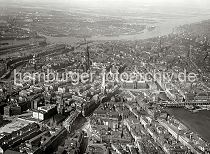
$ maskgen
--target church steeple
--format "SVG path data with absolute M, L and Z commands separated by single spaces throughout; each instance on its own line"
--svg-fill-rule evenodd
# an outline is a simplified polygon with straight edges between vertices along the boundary
M 90 68 L 90 55 L 89 48 L 90 48 L 86 39 L 83 40 L 85 40 L 86 48 L 85 56 L 86 66 L 86 73 Z

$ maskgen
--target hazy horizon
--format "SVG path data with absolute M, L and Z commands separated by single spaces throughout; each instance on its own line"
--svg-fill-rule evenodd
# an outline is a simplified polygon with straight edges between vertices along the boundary
M 140 7 L 143 5 L 156 5 L 164 7 L 171 7 L 190 8 L 199 8 L 208 9 L 210 5 L 210 1 L 208 0 L 113 0 L 65 0 L 19 0 L 0 0 L 1 3 L 3 4 L 14 3 L 18 3 L 37 4 L 50 4 L 48 5 L 58 4 L 59 6 L 68 7 L 72 7 L 91 8 L 103 8 L 114 9 L 119 8 L 119 7 L 123 9 L 136 8 Z

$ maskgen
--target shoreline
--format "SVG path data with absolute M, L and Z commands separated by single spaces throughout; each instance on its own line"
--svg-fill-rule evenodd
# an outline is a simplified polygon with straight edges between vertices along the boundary
M 167 109 L 166 111 L 171 115 L 172 115 L 178 120 L 182 123 L 190 130 L 195 133 L 205 141 L 209 143 L 210 143 L 210 129 L 208 129 L 210 126 L 210 122 L 209 124 L 210 118 L 210 112 L 208 111 L 201 111 L 197 113 L 193 113 L 185 109 L 175 108 L 171 109 Z
M 176 20 L 172 20 L 165 22 L 159 24 L 154 30 L 150 31 L 146 29 L 141 32 L 142 33 L 129 35 L 109 36 L 94 36 L 87 38 L 85 38 L 89 41 L 128 41 L 145 40 L 161 36 L 165 36 L 173 33 L 176 28 L 186 25 L 194 24 L 199 23 L 210 20 L 210 16 L 207 16 L 203 17 L 198 17 L 186 19 L 182 19 L 177 21 Z M 83 39 L 82 37 L 78 38 L 78 37 L 69 36 L 65 37 L 53 37 L 42 34 L 40 35 L 46 37 L 48 42 L 51 43 L 59 43 L 72 44 L 81 42 Z

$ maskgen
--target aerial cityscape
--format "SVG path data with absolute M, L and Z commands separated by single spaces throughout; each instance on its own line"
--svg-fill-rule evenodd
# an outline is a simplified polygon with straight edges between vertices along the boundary
M 210 154 L 210 7 L 210 2 L 206 0 L 153 0 L 65 0 L 61 1 L 51 0 L 0 0 L 0 154 L 18 154 L 22 153 L 29 154 Z

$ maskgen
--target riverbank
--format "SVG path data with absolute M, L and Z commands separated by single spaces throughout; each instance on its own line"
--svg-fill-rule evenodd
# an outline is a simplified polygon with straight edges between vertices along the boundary
M 146 29 L 140 33 L 131 35 L 127 35 L 111 36 L 104 36 L 98 35 L 87 38 L 87 40 L 92 41 L 110 41 L 127 40 L 132 41 L 139 40 L 148 39 L 161 36 L 167 35 L 173 33 L 175 33 L 177 27 L 189 24 L 200 23 L 203 21 L 210 19 L 210 15 L 205 15 L 207 16 L 197 17 L 193 17 L 185 19 L 173 19 L 169 20 L 166 22 L 159 23 L 154 30 L 151 31 Z M 71 44 L 69 45 L 75 44 L 84 40 L 83 38 L 79 38 L 71 36 L 67 37 L 56 37 L 48 36 L 41 34 L 39 35 L 46 37 L 48 43 L 58 43 Z
M 210 111 L 202 111 L 195 113 L 193 113 L 185 109 L 181 108 L 170 108 L 172 109 L 167 109 L 167 112 L 171 115 L 175 115 L 173 116 L 186 126 L 192 131 L 198 134 L 201 138 L 210 143 Z

